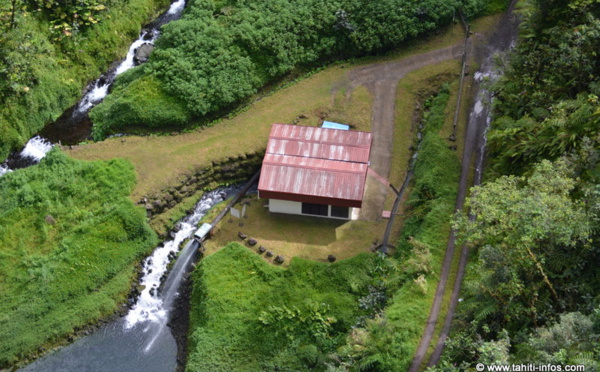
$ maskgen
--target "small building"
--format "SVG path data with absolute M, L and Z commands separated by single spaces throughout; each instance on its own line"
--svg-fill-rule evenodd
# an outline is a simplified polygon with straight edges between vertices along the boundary
M 262 166 L 258 189 L 260 199 L 269 199 L 269 212 L 305 215 L 310 215 L 342 219 L 351 219 L 353 208 L 361 208 L 362 204 L 371 148 L 372 134 L 365 132 L 281 124 L 273 124 Z

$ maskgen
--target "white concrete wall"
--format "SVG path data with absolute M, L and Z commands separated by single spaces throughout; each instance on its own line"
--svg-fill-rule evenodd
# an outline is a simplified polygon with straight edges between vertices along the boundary
M 346 219 L 335 217 L 331 217 L 331 206 L 328 206 L 328 216 L 322 216 L 310 215 L 302 214 L 302 203 L 300 202 L 282 200 L 274 199 L 269 199 L 269 211 L 275 213 L 280 213 L 300 215 L 338 219 L 346 220 Z M 354 210 L 361 211 L 357 208 L 349 208 L 349 219 L 357 219 L 353 218 Z
M 270 212 L 278 213 L 295 214 L 300 215 L 302 210 L 302 203 L 293 201 L 280 200 L 276 199 L 269 199 L 269 208 Z

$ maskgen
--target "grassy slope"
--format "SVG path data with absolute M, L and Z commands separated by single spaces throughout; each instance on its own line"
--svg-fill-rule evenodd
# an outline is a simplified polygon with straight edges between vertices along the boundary
M 29 36 L 18 36 L 28 41 L 15 53 L 23 53 L 30 64 L 37 83 L 19 97 L 12 97 L 0 109 L 0 162 L 12 151 L 22 145 L 48 122 L 56 119 L 80 98 L 81 91 L 88 82 L 100 76 L 112 62 L 121 58 L 126 54 L 128 45 L 138 36 L 141 25 L 153 18 L 159 9 L 163 9 L 171 2 L 167 0 L 128 0 L 115 3 L 106 13 L 102 14 L 102 22 L 64 42 L 64 45 L 50 41 L 52 37 L 47 23 L 30 14 L 25 17 L 20 17 L 18 26 L 11 32 Z
M 358 306 L 358 296 L 365 288 L 370 279 L 367 273 L 372 256 L 365 254 L 332 264 L 319 263 L 296 258 L 287 269 L 272 266 L 261 260 L 258 255 L 235 243 L 231 243 L 227 247 L 203 260 L 194 275 L 195 285 L 192 299 L 193 311 L 191 315 L 190 354 L 187 367 L 187 371 L 215 371 L 304 370 L 314 361 L 311 355 L 303 356 L 304 351 L 312 349 L 319 343 L 299 329 L 277 335 L 277 329 L 270 329 L 259 321 L 260 313 L 272 306 L 304 309 L 313 305 L 325 303 L 330 306 L 325 315 L 336 319 L 329 340 L 319 345 L 321 353 L 326 349 L 331 350 L 342 341 L 360 313 Z M 287 336 L 294 336 L 296 342 L 290 341 Z M 295 319 L 288 324 L 294 328 Z
M 128 197 L 135 182 L 132 166 L 124 160 L 113 160 L 106 162 L 85 162 L 72 159 L 55 149 L 39 165 L 7 174 L 0 178 L 0 270 L 0 356 L 0 368 L 35 352 L 40 346 L 57 341 L 78 328 L 114 312 L 118 304 L 124 300 L 129 291 L 135 263 L 157 243 L 155 235 L 146 224 L 144 211 L 134 206 Z

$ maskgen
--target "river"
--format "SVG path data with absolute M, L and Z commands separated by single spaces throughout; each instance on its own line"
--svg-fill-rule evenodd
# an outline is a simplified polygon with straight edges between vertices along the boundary
M 127 315 L 103 326 L 89 335 L 77 340 L 72 344 L 51 353 L 20 370 L 24 372 L 92 372 L 167 372 L 176 370 L 178 351 L 176 341 L 168 325 L 169 317 L 173 311 L 179 294 L 179 289 L 197 256 L 198 243 L 191 238 L 199 222 L 212 206 L 237 193 L 241 187 L 228 187 L 205 193 L 195 207 L 193 212 L 178 223 L 178 231 L 173 234 L 173 238 L 158 246 L 150 256 L 143 262 L 143 276 L 139 284 L 144 287 L 136 303 Z M 161 279 L 167 271 L 169 263 L 182 244 L 185 244 L 172 268 L 161 286 Z

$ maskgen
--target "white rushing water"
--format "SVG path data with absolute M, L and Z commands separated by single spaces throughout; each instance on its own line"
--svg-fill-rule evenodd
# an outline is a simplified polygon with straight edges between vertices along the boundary
M 171 4 L 170 8 L 167 13 L 171 15 L 180 14 L 183 9 L 185 5 L 185 0 L 178 0 Z
M 157 28 L 149 30 L 143 30 L 140 34 L 139 38 L 132 43 L 129 49 L 126 57 L 117 67 L 113 74 L 106 76 L 95 81 L 93 86 L 79 103 L 75 112 L 79 114 L 87 112 L 94 106 L 102 101 L 106 96 L 110 87 L 117 76 L 134 67 L 136 64 L 134 59 L 136 51 L 144 44 L 153 45 L 160 34 Z M 170 9 L 165 13 L 171 16 L 177 16 L 181 14 L 186 4 L 185 0 L 177 0 L 171 4 Z
M 469 120 L 481 120 L 485 119 L 485 125 L 483 129 L 482 138 L 478 152 L 478 157 L 475 163 L 475 175 L 474 184 L 478 186 L 481 182 L 485 151 L 487 144 L 487 133 L 491 124 L 492 114 L 491 106 L 492 108 L 493 99 L 490 87 L 500 78 L 500 73 L 495 70 L 495 65 L 490 60 L 482 66 L 481 70 L 474 74 L 474 78 L 480 87 L 476 97 L 476 101 L 470 116 Z
M 158 30 L 152 30 L 148 31 L 143 31 L 140 36 L 130 47 L 127 55 L 124 61 L 119 65 L 115 71 L 115 75 L 119 75 L 135 66 L 135 62 L 134 59 L 136 50 L 140 47 L 145 44 L 153 45 L 156 39 L 160 34 Z
M 29 140 L 21 152 L 16 155 L 12 154 L 12 158 L 0 165 L 0 177 L 9 172 L 14 170 L 10 168 L 21 168 L 35 164 L 37 164 L 52 148 L 54 145 L 47 140 L 39 136 L 35 136 Z
M 0 165 L 0 177 L 7 173 L 11 171 L 10 169 L 4 166 Z
M 115 77 L 134 67 L 136 65 L 134 60 L 135 54 L 138 48 L 145 44 L 153 45 L 156 39 L 160 34 L 158 30 L 143 30 L 138 39 L 131 44 L 126 57 L 119 65 L 116 69 L 113 76 L 106 77 L 105 79 L 99 79 L 95 81 L 94 86 L 83 98 L 78 105 L 76 111 L 79 113 L 84 113 L 103 100 L 108 93 L 108 90 L 114 81 Z
M 24 148 L 19 155 L 22 157 L 26 157 L 31 158 L 39 162 L 43 158 L 45 157 L 48 152 L 53 148 L 53 144 L 43 138 L 39 136 L 35 136 L 29 140 Z
M 204 194 L 196 206 L 193 213 L 187 216 L 180 224 L 180 228 L 173 239 L 156 248 L 152 255 L 144 261 L 143 276 L 139 284 L 144 287 L 137 302 L 127 315 L 125 324 L 126 328 L 130 328 L 139 323 L 148 321 L 156 323 L 164 323 L 167 319 L 170 303 L 176 294 L 171 293 L 176 290 L 186 269 L 186 265 L 189 261 L 188 252 L 182 251 L 179 258 L 186 256 L 185 262 L 175 264 L 169 276 L 170 288 L 164 288 L 164 295 L 159 295 L 158 290 L 161 284 L 161 279 L 167 270 L 171 255 L 179 251 L 181 243 L 190 238 L 196 229 L 198 223 L 210 209 L 214 205 L 224 200 L 224 190 L 216 190 Z M 195 245 L 187 244 L 185 249 L 191 249 Z M 171 281 L 171 276 L 177 279 Z

